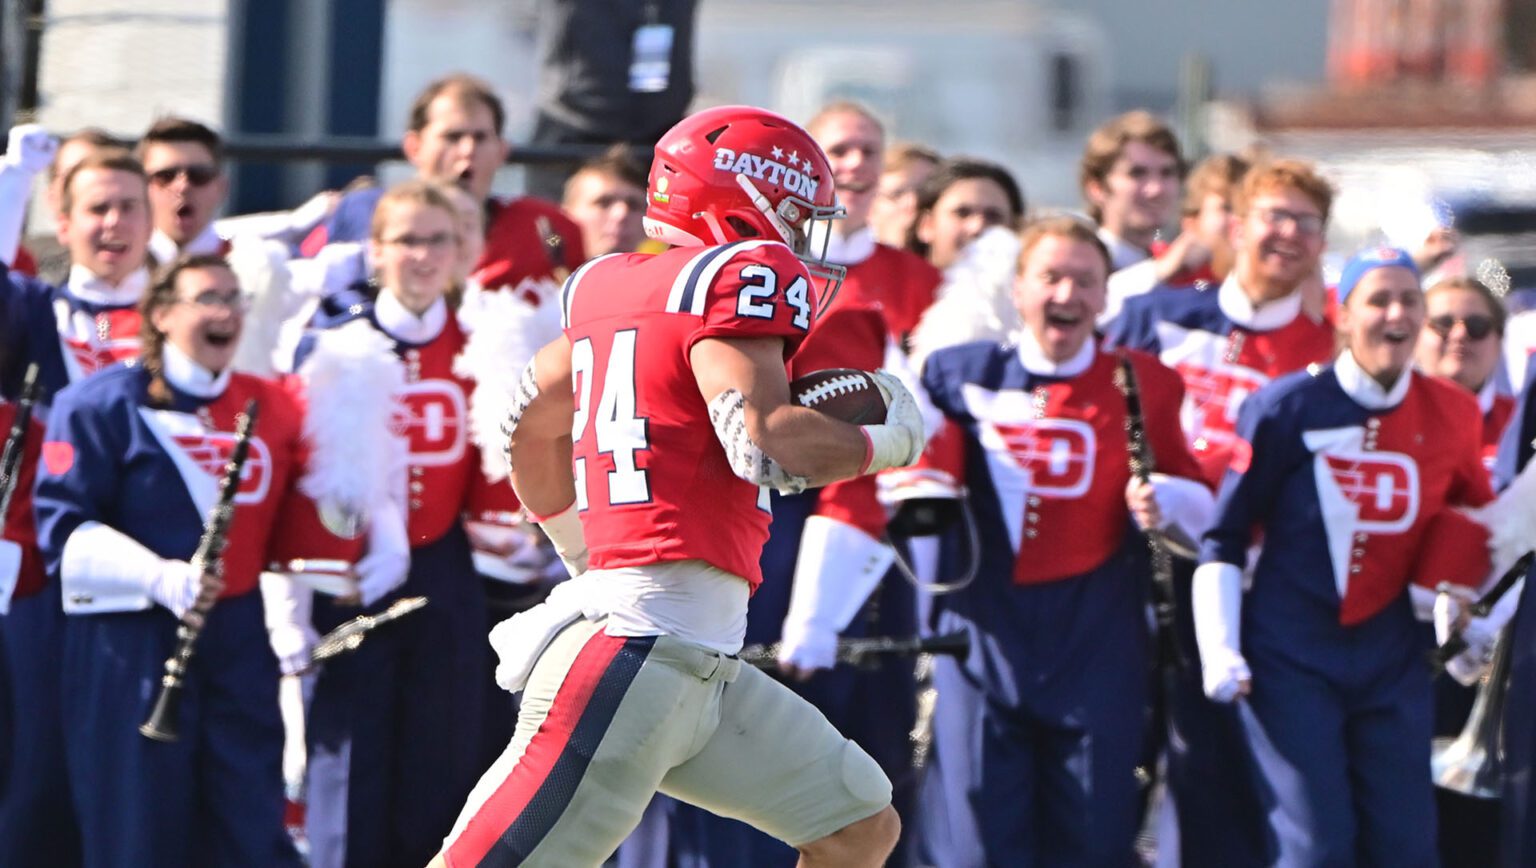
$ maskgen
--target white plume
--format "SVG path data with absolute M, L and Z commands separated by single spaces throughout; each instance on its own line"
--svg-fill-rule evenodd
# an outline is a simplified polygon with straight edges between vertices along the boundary
M 914 370 L 921 370 L 927 356 L 937 349 L 977 340 L 1002 340 L 1021 326 L 1011 295 L 1019 248 L 1017 235 L 1003 227 L 994 227 L 987 230 L 964 249 L 957 260 L 947 269 L 936 300 L 923 315 L 912 336 L 912 362 Z
M 1474 518 L 1488 528 L 1490 558 L 1493 565 L 1493 576 L 1500 576 L 1526 553 L 1536 549 L 1536 461 L 1531 461 L 1515 479 L 1490 504 L 1468 511 Z
M 355 514 L 365 514 L 370 506 L 396 494 L 391 488 L 406 460 L 405 442 L 393 432 L 392 420 L 400 407 L 399 398 L 405 383 L 404 367 L 393 350 L 393 341 L 361 318 L 338 328 L 317 332 L 313 351 L 298 370 L 307 387 L 307 409 L 303 430 L 311 451 L 308 469 L 300 484 L 302 492 L 319 502 L 332 504 Z
M 458 315 L 469 334 L 465 347 L 454 363 L 454 371 L 458 376 L 473 379 L 475 384 L 470 400 L 470 438 L 481 450 L 481 469 L 487 479 L 495 483 L 507 477 L 500 427 L 510 413 L 519 379 L 526 364 L 540 348 L 561 334 L 560 308 L 553 298 L 536 305 L 530 304 L 520 292 L 503 290 L 467 293 Z
M 241 338 L 232 363 L 235 369 L 263 376 L 271 376 L 274 372 L 272 353 L 285 317 L 289 311 L 291 292 L 286 250 L 281 243 L 252 236 L 237 236 L 232 240 L 230 251 L 226 258 L 239 281 L 242 291 L 251 299 L 251 309 L 245 314 Z

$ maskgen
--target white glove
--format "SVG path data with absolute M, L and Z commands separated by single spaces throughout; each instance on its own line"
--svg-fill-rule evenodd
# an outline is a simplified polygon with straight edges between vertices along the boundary
M 794 573 L 790 604 L 783 623 L 778 659 L 780 663 L 802 670 L 826 669 L 834 665 L 837 634 L 848 627 L 878 585 L 894 559 L 892 548 L 861 529 L 826 516 L 812 515 L 805 520 Z
M 884 371 L 870 372 L 887 404 L 886 422 L 879 425 L 866 425 L 861 428 L 869 440 L 870 453 L 863 474 L 874 473 L 888 468 L 909 466 L 917 461 L 925 445 L 924 426 L 921 411 L 911 393 L 896 376 Z
M 20 168 L 23 171 L 34 175 L 47 169 L 53 162 L 58 146 L 58 141 L 39 124 L 21 124 L 10 129 L 7 151 L 4 156 L 4 164 Z
M 584 530 L 574 501 L 570 506 L 561 512 L 537 521 L 540 527 L 551 542 L 569 574 L 574 577 L 586 572 L 588 565 L 588 550 L 584 537 Z
M 375 506 L 371 512 L 367 555 L 357 562 L 358 590 L 362 605 L 370 606 L 406 582 L 410 564 L 410 549 L 406 528 L 406 520 L 395 501 L 389 500 Z
M 780 665 L 791 666 L 803 671 L 830 669 L 836 664 L 836 651 L 838 634 L 834 631 L 813 623 L 793 623 L 786 622 L 777 657 Z
M 313 646 L 319 638 L 311 622 L 313 590 L 292 580 L 287 575 L 263 571 L 260 577 L 260 589 L 263 601 L 264 621 L 268 631 L 269 642 L 283 675 L 297 674 L 309 664 Z
M 168 609 L 180 619 L 192 607 L 204 590 L 201 570 L 187 561 L 165 559 L 159 572 L 151 576 L 146 590 L 152 600 Z
M 1239 695 L 1243 682 L 1251 682 L 1251 672 L 1240 650 L 1240 636 L 1242 589 L 1242 571 L 1236 565 L 1214 562 L 1200 565 L 1195 572 L 1192 585 L 1192 605 L 1196 635 L 1202 666 L 1203 685 L 1206 695 L 1217 702 L 1230 703 Z

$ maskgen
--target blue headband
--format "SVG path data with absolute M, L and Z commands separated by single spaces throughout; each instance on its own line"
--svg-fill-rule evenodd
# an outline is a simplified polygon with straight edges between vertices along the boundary
M 1389 267 L 1402 267 L 1413 273 L 1416 279 L 1420 277 L 1420 272 L 1411 255 L 1406 251 L 1399 248 L 1387 247 L 1374 247 L 1358 251 L 1344 266 L 1336 288 L 1336 292 L 1339 303 L 1343 304 L 1349 294 L 1366 274 L 1375 269 Z

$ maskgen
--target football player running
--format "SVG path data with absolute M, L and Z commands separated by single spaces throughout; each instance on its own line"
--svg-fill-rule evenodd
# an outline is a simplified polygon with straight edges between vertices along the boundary
M 768 531 L 767 490 L 795 491 L 912 462 L 923 447 L 922 423 L 911 395 L 892 378 L 877 372 L 889 408 L 885 423 L 855 427 L 791 403 L 785 367 L 816 318 L 819 279 L 834 289 L 841 276 L 808 250 L 812 225 L 838 216 L 827 160 L 810 136 L 786 119 L 753 107 L 721 107 L 686 118 L 659 141 L 647 188 L 647 233 L 676 247 L 659 255 L 617 254 L 593 260 L 570 276 L 561 292 L 565 335 L 539 353 L 526 371 L 509 429 L 515 489 L 578 577 L 560 586 L 549 601 L 493 630 L 500 684 L 525 693 L 514 740 L 476 787 L 435 864 L 599 865 L 623 839 L 657 790 L 753 825 L 799 848 L 802 865 L 881 865 L 898 837 L 889 781 L 872 759 L 787 688 L 739 661 L 749 595 L 760 580 L 758 558 Z

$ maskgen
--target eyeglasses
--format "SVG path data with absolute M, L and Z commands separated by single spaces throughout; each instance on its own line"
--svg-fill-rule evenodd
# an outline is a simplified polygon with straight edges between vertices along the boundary
M 384 239 L 383 244 L 403 247 L 409 250 L 425 250 L 435 252 L 446 248 L 457 243 L 458 239 L 456 235 L 449 233 L 438 233 L 428 236 L 404 235 L 389 239 Z
M 1267 226 L 1278 229 L 1284 229 L 1287 225 L 1300 235 L 1310 236 L 1320 234 L 1323 228 L 1323 218 L 1315 214 L 1295 212 L 1279 208 L 1256 208 L 1252 213 Z
M 1468 339 L 1474 341 L 1483 340 L 1494 332 L 1495 324 L 1492 317 L 1478 314 L 1462 317 L 1446 314 L 1428 318 L 1427 323 L 1428 328 L 1443 339 L 1447 338 L 1458 322 L 1463 324 Z
M 171 166 L 149 173 L 148 177 L 156 186 L 167 187 L 174 183 L 179 176 L 185 176 L 190 186 L 197 187 L 203 187 L 215 180 L 220 174 L 218 167 L 205 164 L 196 164 L 185 166 Z
M 240 313 L 248 312 L 251 306 L 251 298 L 242 292 L 222 293 L 210 290 L 201 293 L 191 299 L 179 298 L 174 299 L 175 303 L 197 307 L 207 312 L 213 312 L 224 310 Z

